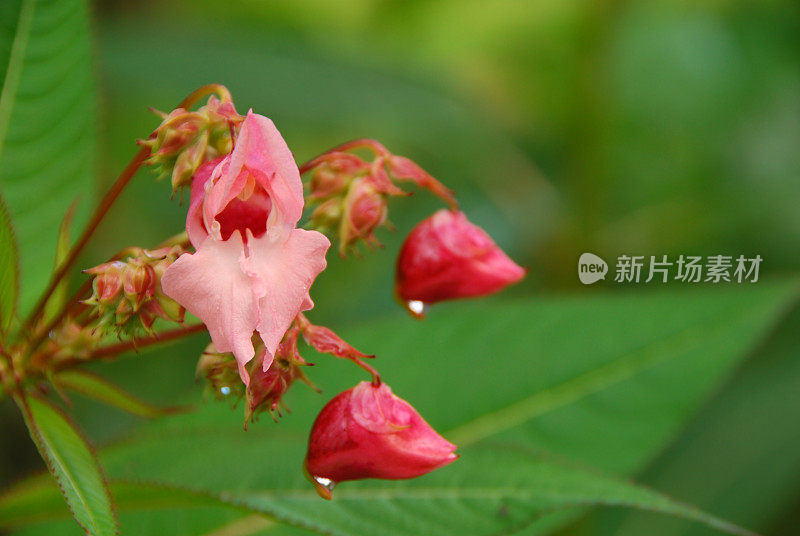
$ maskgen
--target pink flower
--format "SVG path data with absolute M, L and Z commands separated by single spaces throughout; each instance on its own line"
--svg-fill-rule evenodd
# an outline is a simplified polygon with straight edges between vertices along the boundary
M 410 404 L 396 396 L 385 383 L 377 387 L 367 382 L 361 382 L 356 386 L 337 395 L 323 408 L 312 427 L 305 464 L 305 468 L 321 495 L 329 500 L 332 487 L 338 482 L 368 478 L 405 479 L 418 477 L 459 458 L 454 452 L 456 446 L 448 442 L 433 430 Z
M 186 226 L 195 253 L 183 255 L 165 271 L 162 281 L 163 291 L 205 323 L 218 352 L 232 352 L 237 359 L 240 375 L 245 384 L 250 383 L 245 365 L 254 357 L 253 334 L 257 332 L 266 347 L 263 369 L 268 370 L 282 337 L 298 313 L 313 308 L 309 290 L 315 278 L 326 266 L 325 254 L 331 243 L 322 233 L 294 228 L 302 214 L 304 202 L 300 175 L 290 150 L 270 119 L 250 111 L 242 124 L 233 152 L 223 158 L 206 163 L 195 173 Z
M 408 302 L 432 303 L 457 298 L 481 296 L 493 293 L 523 278 L 527 271 L 515 263 L 500 249 L 486 232 L 468 221 L 462 212 L 442 209 L 418 224 L 411 232 L 404 242 L 397 261 L 396 290 L 402 300 Z

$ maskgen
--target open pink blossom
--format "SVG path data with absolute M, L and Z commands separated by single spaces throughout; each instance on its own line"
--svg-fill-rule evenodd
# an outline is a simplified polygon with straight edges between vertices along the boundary
M 488 295 L 519 281 L 525 276 L 526 270 L 518 265 L 507 256 L 484 230 L 468 221 L 463 212 L 442 209 L 418 224 L 406 238 L 397 260 L 396 285 L 397 294 L 403 301 L 410 302 L 433 303 L 445 300 Z
M 332 488 L 337 482 L 369 478 L 390 479 L 408 479 L 423 475 L 456 460 L 455 446 L 440 436 L 419 414 L 410 404 L 393 394 L 389 386 L 384 383 L 378 386 L 364 381 L 354 387 L 337 395 L 320 412 L 311 430 L 305 467 L 320 495 L 329 499 Z
M 282 337 L 298 313 L 314 307 L 308 292 L 315 278 L 326 266 L 325 254 L 331 243 L 322 233 L 295 228 L 303 212 L 304 199 L 300 175 L 291 152 L 271 120 L 250 111 L 243 122 L 232 153 L 200 167 L 194 177 L 186 226 L 189 238 L 197 252 L 183 255 L 167 269 L 162 278 L 163 291 L 205 323 L 218 352 L 232 352 L 238 361 L 240 377 L 248 385 L 249 379 L 245 366 L 254 356 L 253 335 L 257 331 L 268 351 L 263 361 L 264 371 L 269 368 Z

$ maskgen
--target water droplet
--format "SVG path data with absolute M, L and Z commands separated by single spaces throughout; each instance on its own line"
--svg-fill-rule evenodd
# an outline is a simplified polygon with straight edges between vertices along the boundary
M 231 388 L 227 386 L 224 386 L 220 388 L 220 392 L 224 395 L 226 396 L 230 394 L 231 390 Z
M 425 303 L 421 301 L 417 300 L 409 300 L 406 304 L 407 309 L 412 316 L 419 319 L 425 318 L 425 314 L 427 307 Z
M 313 481 L 316 489 L 319 495 L 323 498 L 329 500 L 332 498 L 332 492 L 336 484 L 333 480 L 323 477 L 316 476 L 312 476 Z
M 303 463 L 303 472 L 306 477 L 314 486 L 320 497 L 327 500 L 332 500 L 332 491 L 336 484 L 336 482 L 328 478 L 315 475 L 312 475 L 308 468 L 308 460 L 306 459 Z

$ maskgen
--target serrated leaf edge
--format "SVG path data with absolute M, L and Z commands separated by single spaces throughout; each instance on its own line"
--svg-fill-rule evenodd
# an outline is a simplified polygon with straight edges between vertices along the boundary
M 41 402 L 60 415 L 73 429 L 82 440 L 96 463 L 101 479 L 104 490 L 110 501 L 112 519 L 114 523 L 114 534 L 119 536 L 119 524 L 116 505 L 110 490 L 107 478 L 95 450 L 84 434 L 62 410 L 42 397 L 34 394 L 14 394 L 14 399 L 22 412 L 31 437 L 36 445 L 39 452 L 46 464 L 50 473 L 56 482 L 75 521 L 85 530 L 87 535 L 93 534 L 91 530 L 78 520 L 67 496 L 67 492 L 62 481 L 56 474 L 54 461 L 44 447 L 44 441 L 36 424 L 26 396 L 34 396 Z M 93 511 L 87 507 L 86 512 Z

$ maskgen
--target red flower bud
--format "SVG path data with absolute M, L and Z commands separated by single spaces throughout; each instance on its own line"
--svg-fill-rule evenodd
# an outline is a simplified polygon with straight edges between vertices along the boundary
M 250 383 L 247 387 L 247 406 L 245 410 L 245 425 L 260 410 L 267 410 L 274 416 L 275 411 L 281 416 L 280 407 L 281 399 L 295 380 L 302 374 L 294 363 L 276 358 L 265 372 L 262 367 L 264 349 L 261 356 L 256 357 L 257 362 L 250 374 Z
M 122 277 L 124 293 L 134 306 L 134 310 L 138 310 L 139 306 L 144 302 L 153 297 L 156 287 L 156 276 L 152 266 L 142 261 L 133 261 L 127 265 Z
M 115 300 L 122 289 L 122 274 L 125 268 L 125 264 L 119 261 L 114 261 L 97 266 L 85 272 L 96 276 L 93 282 L 93 295 L 91 299 L 97 303 L 108 304 Z
M 336 396 L 322 409 L 311 430 L 305 468 L 321 496 L 330 500 L 332 487 L 338 482 L 369 478 L 392 479 L 406 479 L 420 476 L 456 460 L 455 446 L 436 433 L 410 404 L 396 396 L 386 384 L 375 386 L 367 382 L 362 383 Z
M 355 176 L 366 170 L 369 165 L 356 155 L 340 152 L 326 154 L 325 157 L 313 171 L 309 183 L 310 199 L 323 199 L 342 194 Z
M 344 203 L 344 215 L 341 225 L 340 233 L 341 243 L 340 247 L 343 254 L 349 245 L 361 238 L 370 244 L 374 239 L 373 231 L 386 220 L 388 210 L 386 199 L 375 187 L 372 183 L 365 178 L 358 178 L 352 182 Z
M 480 296 L 493 293 L 524 278 L 526 270 L 516 264 L 500 249 L 486 232 L 468 221 L 463 213 L 443 209 L 421 222 L 412 230 L 402 247 L 397 261 L 396 288 L 398 296 L 413 309 L 412 313 L 420 315 L 424 304 L 459 298 Z

